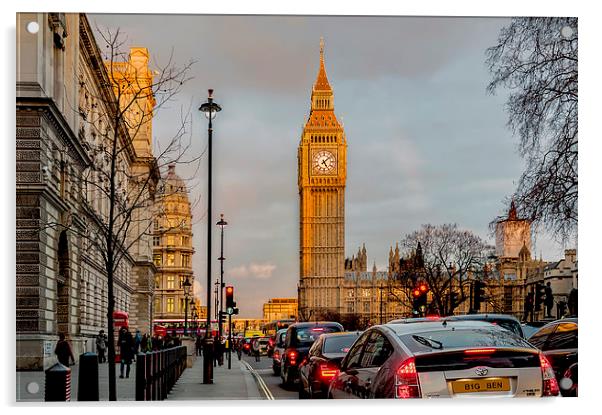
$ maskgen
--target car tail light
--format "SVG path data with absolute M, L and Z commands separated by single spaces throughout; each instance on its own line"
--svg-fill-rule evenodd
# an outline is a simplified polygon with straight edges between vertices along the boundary
M 333 379 L 338 374 L 339 370 L 335 367 L 325 364 L 321 364 L 319 368 L 319 374 L 321 379 L 329 381 Z
M 395 398 L 399 399 L 416 398 L 421 398 L 420 386 L 415 364 L 414 358 L 409 358 L 402 363 L 395 374 Z
M 543 383 L 543 396 L 558 396 L 559 392 L 559 386 L 557 381 L 552 367 L 550 363 L 546 357 L 542 354 L 539 355 L 540 359 L 541 367 Z
M 275 350 L 273 354 L 273 359 L 279 361 L 280 359 L 280 352 L 277 350 Z
M 487 354 L 491 354 L 495 352 L 495 349 L 491 348 L 481 348 L 477 349 L 471 349 L 465 350 L 464 354 L 472 355 Z
M 290 364 L 292 365 L 296 365 L 297 361 L 296 363 L 297 353 L 294 351 L 289 351 L 287 354 L 288 359 Z

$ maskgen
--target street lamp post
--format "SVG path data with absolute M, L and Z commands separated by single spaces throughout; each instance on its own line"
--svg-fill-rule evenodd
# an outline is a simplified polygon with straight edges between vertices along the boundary
M 225 259 L 223 254 L 224 228 L 228 223 L 224 220 L 224 216 L 222 213 L 220 216 L 220 221 L 218 221 L 216 225 L 220 226 L 221 230 L 221 245 L 220 256 L 218 259 L 220 262 L 220 299 L 219 316 L 218 325 L 219 323 L 218 329 L 220 340 L 224 331 L 223 330 L 221 316 L 223 312 L 223 295 L 224 283 L 223 279 L 224 273 L 224 267 L 223 263 Z
M 186 336 L 187 334 L 188 318 L 187 320 L 188 312 L 188 298 L 190 293 L 190 289 L 192 284 L 190 282 L 188 276 L 187 276 L 185 281 L 182 284 L 182 285 L 184 292 L 184 302 L 185 308 L 184 315 L 185 319 L 184 324 L 184 330 L 183 335 Z
M 213 89 L 208 89 L 208 101 L 202 104 L 199 110 L 207 116 L 208 120 L 208 194 L 207 198 L 208 202 L 207 215 L 207 282 L 206 286 L 207 296 L 207 316 L 204 343 L 203 376 L 203 384 L 213 384 L 213 346 L 210 334 L 211 324 L 211 257 L 211 250 L 212 204 L 212 120 L 221 109 L 219 105 L 213 102 Z
M 194 299 L 195 298 L 191 298 L 190 305 L 191 303 L 191 325 L 196 337 L 197 331 L 197 327 L 196 323 L 197 317 L 196 305 Z

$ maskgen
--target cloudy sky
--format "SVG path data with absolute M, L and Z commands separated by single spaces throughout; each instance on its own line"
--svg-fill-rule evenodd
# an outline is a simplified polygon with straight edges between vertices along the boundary
M 193 156 L 202 153 L 207 143 L 206 121 L 195 109 L 206 99 L 207 89 L 213 87 L 216 101 L 224 108 L 214 123 L 213 165 L 214 169 L 213 224 L 222 211 L 229 224 L 225 236 L 225 281 L 234 284 L 242 317 L 261 317 L 261 304 L 271 297 L 295 296 L 298 273 L 298 201 L 296 155 L 304 118 L 309 113 L 311 88 L 319 66 L 319 37 L 324 36 L 326 68 L 335 96 L 335 113 L 344 124 L 348 145 L 348 174 L 346 194 L 346 255 L 350 256 L 365 242 L 370 266 L 386 269 L 389 247 L 422 224 L 456 223 L 493 243 L 488 231 L 489 220 L 502 213 L 502 200 L 512 192 L 524 164 L 516 151 L 516 140 L 506 127 L 505 92 L 490 96 L 485 91 L 490 77 L 484 64 L 486 48 L 494 44 L 500 29 L 510 20 L 503 18 L 349 17 L 317 16 L 90 15 L 89 20 L 100 28 L 119 28 L 127 35 L 126 46 L 147 46 L 156 65 L 165 63 L 172 52 L 177 65 L 196 60 L 189 75 L 194 77 L 170 106 L 158 112 L 153 124 L 155 143 L 168 140 L 180 123 L 180 109 L 192 106 L 190 130 Z M 194 271 L 198 283 L 197 292 L 204 304 L 206 279 L 206 159 L 197 168 L 182 165 L 176 169 L 183 178 L 190 178 L 191 197 L 195 202 Z M 535 242 L 535 254 L 549 260 L 560 258 L 563 246 L 540 234 Z M 219 257 L 219 233 L 215 227 L 213 259 Z M 215 260 L 213 282 L 219 275 L 219 263 Z

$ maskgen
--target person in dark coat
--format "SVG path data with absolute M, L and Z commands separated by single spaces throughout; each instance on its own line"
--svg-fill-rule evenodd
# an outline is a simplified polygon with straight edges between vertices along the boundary
M 104 330 L 100 330 L 98 335 L 96 339 L 96 346 L 98 358 L 99 363 L 103 363 L 107 361 L 106 356 L 106 351 L 108 344 L 106 337 L 105 333 L 104 335 Z
M 544 304 L 546 308 L 546 316 L 548 317 L 552 317 L 551 313 L 554 303 L 553 293 L 552 291 L 551 284 L 549 281 L 546 285 L 545 290 Z
M 70 367 L 69 361 L 71 360 L 72 364 L 75 364 L 75 359 L 71 347 L 69 343 L 65 338 L 65 333 L 59 333 L 59 340 L 56 345 L 55 349 L 55 353 L 59 362 L 65 366 Z
M 119 336 L 120 362 L 120 378 L 124 378 L 124 367 L 126 367 L 126 378 L 129 378 L 130 368 L 133 359 L 134 351 L 134 342 L 133 337 L 131 333 L 127 327 L 123 327 L 120 331 Z
M 197 336 L 195 341 L 196 355 L 197 356 L 202 356 L 202 338 L 199 336 Z

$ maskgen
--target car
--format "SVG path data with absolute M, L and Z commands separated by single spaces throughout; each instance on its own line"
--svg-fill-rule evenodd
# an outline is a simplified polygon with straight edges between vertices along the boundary
M 287 328 L 285 343 L 285 350 L 281 357 L 281 370 L 280 374 L 284 387 L 292 387 L 298 380 L 298 365 L 304 359 L 314 342 L 323 334 L 344 331 L 343 327 L 340 323 L 334 322 L 329 322 L 320 321 L 316 322 L 312 322 L 294 323 Z
M 248 355 L 251 355 L 252 353 L 252 342 L 256 337 L 247 337 L 242 339 L 242 351 Z
M 392 323 L 371 327 L 356 340 L 342 362 L 339 373 L 330 384 L 328 398 L 447 398 L 519 397 L 557 396 L 560 390 L 550 364 L 542 353 L 523 338 L 508 330 L 484 321 L 456 321 L 444 319 L 440 321 L 417 322 L 412 324 Z
M 253 339 L 253 341 L 257 341 L 258 342 L 259 350 L 259 354 L 262 355 L 267 355 L 268 351 L 269 338 L 267 337 L 258 337 Z
M 443 317 L 433 317 L 411 318 L 393 320 L 389 323 L 410 323 L 434 321 L 453 320 L 485 321 L 494 324 L 496 324 L 505 329 L 507 329 L 524 338 L 525 338 L 520 322 L 516 317 L 510 315 L 502 314 L 483 313 L 483 314 L 454 315 Z
M 312 398 L 325 398 L 331 381 L 338 372 L 340 363 L 353 343 L 359 336 L 362 332 L 345 332 L 324 334 L 318 338 L 310 348 L 306 357 L 299 366 L 299 399 Z
M 274 343 L 274 349 L 272 355 L 272 367 L 274 375 L 280 375 L 281 363 L 281 357 L 284 352 L 285 348 L 285 341 L 287 328 L 278 330 L 275 336 Z
M 548 323 L 543 326 L 528 339 L 531 344 L 541 350 L 551 364 L 557 379 L 560 385 L 565 387 L 560 389 L 563 396 L 574 396 L 577 391 L 576 365 L 578 360 L 578 318 L 565 318 Z M 567 388 L 567 382 L 563 380 L 568 369 L 568 379 L 572 380 Z
M 549 321 L 535 321 L 533 322 L 525 322 L 521 324 L 521 327 L 525 336 L 527 339 L 532 336 L 535 332 L 545 325 L 549 323 Z

